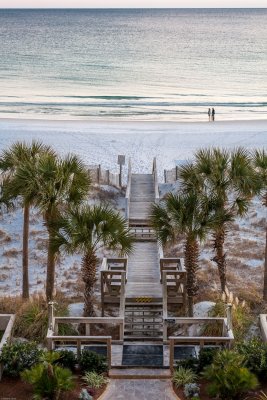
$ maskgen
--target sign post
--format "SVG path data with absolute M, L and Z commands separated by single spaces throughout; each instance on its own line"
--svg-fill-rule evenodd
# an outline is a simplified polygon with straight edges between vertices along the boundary
M 118 155 L 118 160 L 117 162 L 120 166 L 119 181 L 119 186 L 122 187 L 122 166 L 125 165 L 125 155 Z

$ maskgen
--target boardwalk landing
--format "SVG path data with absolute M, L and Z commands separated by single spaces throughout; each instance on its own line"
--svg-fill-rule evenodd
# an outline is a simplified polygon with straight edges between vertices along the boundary
M 129 256 L 128 263 L 128 267 L 126 291 L 126 301 L 138 297 L 149 297 L 157 301 L 162 301 L 162 290 L 160 282 L 159 259 L 157 242 L 155 237 L 151 237 L 146 240 L 137 236 L 134 248 L 134 252 Z M 138 231 L 149 231 L 149 214 L 152 203 L 155 201 L 155 195 L 154 178 L 152 174 L 132 174 L 131 179 L 131 186 L 129 212 L 129 225 Z

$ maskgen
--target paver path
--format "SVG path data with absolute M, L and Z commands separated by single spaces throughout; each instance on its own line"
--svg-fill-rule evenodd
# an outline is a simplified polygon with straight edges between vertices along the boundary
M 172 384 L 170 379 L 111 379 L 110 383 L 105 393 L 101 396 L 99 400 L 150 400 L 154 399 L 165 400 L 178 400 L 178 398 L 173 391 Z

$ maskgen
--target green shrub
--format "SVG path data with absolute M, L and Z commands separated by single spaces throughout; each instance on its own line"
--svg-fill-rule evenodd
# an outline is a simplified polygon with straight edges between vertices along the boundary
M 94 372 L 100 374 L 107 371 L 108 369 L 106 357 L 100 355 L 95 352 L 88 350 L 83 350 L 79 361 L 80 366 L 83 371 Z
M 174 384 L 177 388 L 185 385 L 190 383 L 194 383 L 196 381 L 197 377 L 195 373 L 190 369 L 189 369 L 182 367 L 178 367 L 178 368 L 174 373 L 172 379 L 172 380 Z
M 106 384 L 107 384 L 108 380 L 106 377 L 101 374 L 99 374 L 95 372 L 87 372 L 83 378 L 83 379 L 90 388 L 96 389 L 100 388 Z
M 180 367 L 182 367 L 186 369 L 190 369 L 194 372 L 196 373 L 198 371 L 199 367 L 199 362 L 198 358 L 194 357 L 189 357 L 189 358 L 177 361 L 176 365 L 176 369 Z
M 38 342 L 43 342 L 46 338 L 48 327 L 48 305 L 46 300 L 43 296 L 35 295 L 29 300 L 22 303 L 23 304 L 18 303 L 19 307 L 16 311 L 16 318 L 14 326 L 14 335 L 20 337 L 26 338 L 26 339 Z M 58 294 L 58 303 L 56 306 L 56 315 L 64 317 L 64 316 L 68 316 L 68 310 L 66 300 L 62 298 L 62 295 Z M 59 324 L 59 335 L 73 334 L 73 330 L 70 325 L 67 327 L 63 324 Z
M 267 345 L 258 339 L 254 338 L 246 342 L 239 343 L 237 346 L 237 351 L 244 356 L 245 360 L 245 366 L 252 372 L 257 375 L 258 378 L 263 380 L 267 378 Z
M 236 343 L 237 342 L 244 340 L 245 337 L 252 322 L 251 314 L 248 306 L 244 303 L 240 303 L 236 302 L 232 308 L 232 315 L 233 331 Z M 222 301 L 218 301 L 210 311 L 209 314 L 210 317 L 226 317 L 226 304 Z
M 257 387 L 258 383 L 256 376 L 243 366 L 245 360 L 243 356 L 233 351 L 228 350 L 224 350 L 217 353 L 214 358 L 213 363 L 209 366 L 205 368 L 203 375 L 210 383 L 208 387 L 208 394 L 211 396 L 218 396 L 224 400 L 228 400 L 239 399 L 241 394 Z
M 219 350 L 218 348 L 214 347 L 215 348 L 209 347 L 205 347 L 207 348 L 201 348 L 199 353 L 198 360 L 198 367 L 197 372 L 202 372 L 205 367 L 211 365 L 215 356 Z
M 34 366 L 30 369 L 23 371 L 21 374 L 22 379 L 33 386 L 34 396 L 34 400 L 41 400 L 45 398 L 52 400 L 58 400 L 60 395 L 62 391 L 66 391 L 71 390 L 74 386 L 72 375 L 70 370 L 61 367 L 55 364 L 59 360 L 60 355 L 55 352 L 46 352 L 43 357 L 42 362 Z
M 3 365 L 4 369 L 4 374 L 8 376 L 15 377 L 19 376 L 20 372 L 26 369 L 31 367 L 40 361 L 43 351 L 38 348 L 36 342 L 30 342 L 24 343 L 16 342 L 12 344 L 5 344 L 2 349 L 0 356 L 0 361 Z
M 75 366 L 77 363 L 77 358 L 75 354 L 70 350 L 56 350 L 56 351 L 60 356 L 60 358 L 55 362 L 59 365 L 65 368 L 69 368 L 72 372 L 73 371 L 75 370 Z

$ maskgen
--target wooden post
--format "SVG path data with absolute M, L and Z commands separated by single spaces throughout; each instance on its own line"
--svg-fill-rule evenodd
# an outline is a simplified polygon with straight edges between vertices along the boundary
M 79 339 L 77 339 L 77 358 L 80 359 L 81 355 L 81 340 Z
M 103 279 L 104 281 L 104 272 L 102 271 L 100 272 L 101 282 L 101 316 L 104 317 L 104 284 Z
M 97 177 L 98 183 L 99 185 L 101 178 L 101 166 L 99 163 L 98 167 L 97 171 L 98 171 Z
M 90 336 L 90 323 L 86 323 L 85 328 L 85 332 L 86 336 Z
M 56 304 L 52 301 L 48 303 L 48 326 L 50 330 L 54 331 L 54 304 Z
M 176 179 L 175 180 L 179 179 L 178 178 L 178 166 L 176 166 L 175 169 L 175 175 Z
M 169 348 L 169 364 L 171 372 L 172 374 L 174 370 L 174 339 L 170 339 Z
M 233 329 L 232 322 L 232 305 L 233 304 L 229 303 L 227 305 L 227 311 L 226 309 L 227 315 L 227 328 L 228 330 L 232 330 Z
M 107 354 L 108 366 L 108 370 L 112 369 L 111 368 L 111 338 L 108 338 L 107 341 Z

